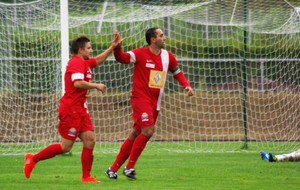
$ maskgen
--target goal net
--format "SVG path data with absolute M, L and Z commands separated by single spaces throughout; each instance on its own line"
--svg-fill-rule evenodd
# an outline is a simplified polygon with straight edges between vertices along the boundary
M 119 31 L 123 38 L 123 50 L 126 51 L 146 45 L 144 34 L 146 29 L 152 27 L 161 27 L 167 37 L 166 49 L 172 51 L 178 60 L 180 66 L 196 92 L 195 97 L 187 97 L 180 85 L 169 75 L 162 103 L 162 107 L 151 142 L 158 148 L 166 149 L 163 144 L 169 143 L 167 149 L 178 151 L 207 151 L 216 150 L 235 151 L 248 146 L 257 149 L 282 150 L 287 151 L 299 148 L 300 141 L 300 2 L 296 0 L 280 0 L 275 2 L 271 0 L 218 0 L 188 1 L 174 0 L 162 1 L 148 0 L 123 1 L 68 0 L 69 41 L 82 33 L 91 39 L 95 55 L 102 52 L 111 44 L 113 31 Z M 0 26 L 1 30 L 0 47 L 0 104 L 1 108 L 0 123 L 0 154 L 15 154 L 27 152 L 34 152 L 51 143 L 61 141 L 57 131 L 58 118 L 57 110 L 62 93 L 61 30 L 59 0 L 39 0 L 35 1 L 21 1 L 17 4 L 0 3 Z M 95 128 L 96 137 L 101 151 L 112 150 L 126 138 L 132 126 L 130 100 L 131 80 L 133 65 L 124 65 L 117 63 L 112 54 L 105 63 L 93 70 L 93 81 L 107 84 L 107 93 L 101 94 L 95 90 L 90 91 L 88 101 L 89 109 Z

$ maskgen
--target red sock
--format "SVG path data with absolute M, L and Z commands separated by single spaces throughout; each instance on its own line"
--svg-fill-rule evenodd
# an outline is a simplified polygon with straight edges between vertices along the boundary
M 52 144 L 42 150 L 38 153 L 33 156 L 33 161 L 36 163 L 42 160 L 50 159 L 51 158 L 59 154 L 62 154 L 63 152 L 62 148 L 60 144 Z
M 85 147 L 83 147 L 81 156 L 82 172 L 82 178 L 85 178 L 90 177 L 90 173 L 92 168 L 93 158 L 93 150 L 91 149 L 89 149 Z
M 129 156 L 132 148 L 133 142 L 128 138 L 127 138 L 122 145 L 118 154 L 115 161 L 114 162 L 110 168 L 112 170 L 116 172 L 119 170 L 119 169 L 127 159 Z
M 129 159 L 126 168 L 134 168 L 135 165 L 138 159 L 145 147 L 149 139 L 149 138 L 142 134 L 140 134 L 135 140 L 133 144 L 132 150 L 131 150 Z

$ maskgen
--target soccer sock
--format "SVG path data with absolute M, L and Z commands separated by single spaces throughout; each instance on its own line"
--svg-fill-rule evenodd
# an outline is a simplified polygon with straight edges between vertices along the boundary
M 36 163 L 42 160 L 50 159 L 51 158 L 59 154 L 62 154 L 63 152 L 61 145 L 62 144 L 52 144 L 42 150 L 38 153 L 33 156 L 33 161 Z
M 83 147 L 81 156 L 82 172 L 82 178 L 85 178 L 90 177 L 90 173 L 92 168 L 93 158 L 93 150 L 91 149 L 89 149 L 85 147 Z
M 133 142 L 134 141 L 132 141 L 128 138 L 127 138 L 122 145 L 118 154 L 115 161 L 114 162 L 110 168 L 112 170 L 116 172 L 119 170 L 119 169 L 127 159 L 129 156 L 132 148 Z
M 131 150 L 129 159 L 126 168 L 134 168 L 135 165 L 138 159 L 145 147 L 149 139 L 149 138 L 142 134 L 140 134 L 135 140 L 133 144 L 132 150 Z

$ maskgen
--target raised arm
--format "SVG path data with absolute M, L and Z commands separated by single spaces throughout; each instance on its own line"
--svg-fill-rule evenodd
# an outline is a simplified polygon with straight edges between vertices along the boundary
M 123 53 L 122 48 L 117 48 L 115 49 L 114 50 L 114 56 L 116 60 L 117 61 L 123 64 L 129 64 L 130 62 L 130 54 L 126 52 L 124 52 Z
M 122 51 L 122 38 L 120 34 L 118 36 L 118 42 L 119 42 L 117 46 L 115 47 L 114 52 L 114 56 L 116 60 L 117 61 L 123 64 L 129 64 L 131 60 L 130 55 L 129 53 L 125 52 Z
M 111 45 L 103 52 L 95 57 L 97 65 L 102 64 L 108 57 L 115 48 L 120 45 L 122 40 L 121 37 L 118 32 L 114 32 L 113 39 Z

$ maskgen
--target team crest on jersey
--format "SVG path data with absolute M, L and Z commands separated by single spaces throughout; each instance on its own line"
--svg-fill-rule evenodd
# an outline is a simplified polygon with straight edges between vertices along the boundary
M 142 121 L 142 122 L 150 120 L 149 119 L 149 117 L 147 113 L 146 112 L 142 113 L 141 117 Z
M 76 129 L 74 128 L 70 128 L 68 134 L 69 136 L 74 137 L 76 136 Z
M 90 78 L 88 79 L 92 78 L 92 72 L 90 68 L 88 68 L 86 76 L 86 78 Z

